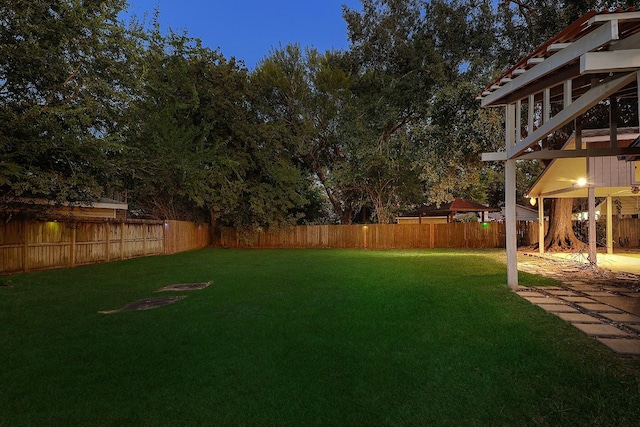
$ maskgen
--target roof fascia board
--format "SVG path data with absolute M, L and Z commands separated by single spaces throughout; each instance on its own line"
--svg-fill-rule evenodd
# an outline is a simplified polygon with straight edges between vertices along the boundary
M 640 49 L 631 49 L 629 50 L 622 50 L 599 52 L 590 52 L 586 53 L 580 57 L 580 74 L 586 74 L 608 72 L 623 72 L 636 70 L 640 68 Z
M 611 21 L 634 20 L 640 19 L 640 12 L 621 12 L 619 13 L 610 13 L 598 14 L 590 18 L 588 22 L 590 26 L 595 23 Z
M 592 88 L 540 127 L 526 138 L 508 150 L 508 159 L 513 159 L 519 156 L 527 149 L 543 138 L 580 115 L 584 113 L 599 102 L 635 80 L 637 77 L 637 73 L 633 72 L 601 84 Z
M 617 20 L 610 20 L 572 44 L 571 46 L 558 52 L 510 82 L 502 86 L 482 99 L 481 106 L 500 105 L 499 101 L 513 92 L 556 70 L 586 53 L 596 49 L 619 38 Z

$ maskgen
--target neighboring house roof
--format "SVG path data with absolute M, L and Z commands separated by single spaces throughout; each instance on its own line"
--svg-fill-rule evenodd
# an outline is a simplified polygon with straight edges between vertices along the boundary
M 612 206 L 612 211 L 613 215 L 621 214 L 622 215 L 640 215 L 640 194 L 632 197 L 622 197 L 614 199 L 614 202 Z M 607 205 L 606 201 L 596 206 L 596 211 L 600 211 L 600 215 L 607 215 Z M 615 203 L 617 201 L 619 201 L 617 206 Z M 618 213 L 618 206 L 620 210 Z
M 547 166 L 528 191 L 527 194 L 532 197 L 551 197 L 555 198 L 572 197 L 587 197 L 587 186 L 577 186 L 579 178 L 587 178 L 587 160 L 581 156 L 572 158 L 556 158 Z M 595 186 L 596 197 L 617 196 L 632 196 L 637 162 L 620 161 L 615 157 L 600 157 L 588 159 L 594 171 L 595 182 L 587 183 Z M 605 129 L 582 130 L 582 143 L 589 148 L 596 148 L 604 144 L 609 144 L 610 138 L 610 129 Z M 640 135 L 638 127 L 630 127 L 617 129 L 618 147 L 627 147 L 635 143 Z M 575 150 L 575 132 L 573 132 L 563 146 L 561 150 Z
M 501 210 L 460 198 L 456 198 L 451 202 L 443 203 L 439 205 L 435 204 L 420 207 L 414 211 L 403 215 L 407 217 L 434 216 L 454 215 L 458 213 L 475 212 L 492 212 Z
M 118 217 L 118 212 L 127 211 L 129 204 L 115 200 L 106 198 L 101 198 L 92 202 L 88 202 L 82 201 L 57 203 L 51 200 L 39 199 L 22 198 L 13 200 L 17 207 L 12 209 L 20 210 L 19 205 L 30 206 L 46 206 L 52 210 L 48 214 L 55 216 L 88 217 L 93 218 L 114 218 Z
M 517 204 L 516 207 L 516 217 L 517 221 L 538 221 L 538 213 L 537 209 L 533 209 L 529 207 L 522 205 Z M 505 218 L 505 207 L 499 212 L 489 213 L 488 216 L 490 220 L 495 221 L 503 221 Z

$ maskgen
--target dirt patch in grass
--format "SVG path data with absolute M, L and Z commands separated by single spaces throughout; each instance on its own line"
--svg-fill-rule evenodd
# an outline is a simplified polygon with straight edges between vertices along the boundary
M 158 292 L 173 291 L 183 291 L 200 290 L 206 288 L 213 282 L 209 281 L 208 282 L 194 283 L 172 284 L 159 289 Z
M 174 297 L 149 298 L 137 301 L 126 305 L 120 309 L 112 310 L 99 311 L 100 314 L 113 314 L 123 312 L 134 311 L 147 310 L 164 306 L 174 303 L 186 297 L 187 296 L 172 296 Z

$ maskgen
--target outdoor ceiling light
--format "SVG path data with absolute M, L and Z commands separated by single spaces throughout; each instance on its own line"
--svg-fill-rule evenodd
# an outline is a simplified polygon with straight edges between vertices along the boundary
M 535 206 L 537 202 L 537 198 L 535 197 L 531 197 L 529 201 L 530 201 L 531 206 Z
M 587 184 L 587 180 L 584 178 L 580 178 L 576 181 L 576 185 L 582 187 L 583 187 Z

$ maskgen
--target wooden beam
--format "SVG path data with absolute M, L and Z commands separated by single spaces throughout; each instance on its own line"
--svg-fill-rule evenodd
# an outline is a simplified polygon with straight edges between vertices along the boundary
M 543 150 L 527 152 L 514 158 L 521 160 L 531 160 L 535 159 L 542 160 L 564 158 L 597 157 L 623 156 L 632 155 L 640 155 L 640 147 L 629 147 L 619 148 L 602 148 L 575 150 Z M 482 161 L 491 161 L 506 160 L 506 156 L 502 156 L 502 158 L 498 158 L 498 155 L 506 153 L 503 152 L 499 152 L 495 153 L 485 153 L 488 154 L 495 154 L 495 157 L 491 156 L 490 160 L 485 160 L 483 153 Z
M 640 68 L 640 49 L 629 49 L 627 50 L 608 51 L 598 52 L 590 52 L 586 53 L 580 57 L 580 73 L 585 74 L 614 72 L 623 72 L 636 70 Z
M 618 23 L 615 21 L 609 21 L 580 39 L 573 44 L 570 49 L 565 49 L 553 55 L 541 63 L 532 68 L 517 78 L 501 87 L 494 92 L 483 99 L 482 106 L 494 105 L 498 105 L 501 100 L 511 93 L 526 86 L 531 83 L 551 73 L 573 61 L 577 60 L 581 55 L 594 50 L 610 42 L 619 38 L 618 29 Z
M 572 104 L 565 108 L 550 120 L 542 125 L 534 132 L 514 147 L 508 151 L 508 158 L 514 158 L 519 156 L 526 150 L 536 143 L 578 116 L 583 114 L 603 99 L 611 95 L 631 82 L 637 79 L 636 73 L 631 73 L 598 85 L 591 89 L 576 100 Z
M 547 52 L 556 52 L 564 49 L 572 45 L 574 43 L 553 43 L 547 47 Z
M 506 161 L 507 159 L 507 153 L 503 151 L 504 152 L 498 152 L 482 153 L 481 156 L 482 161 Z

